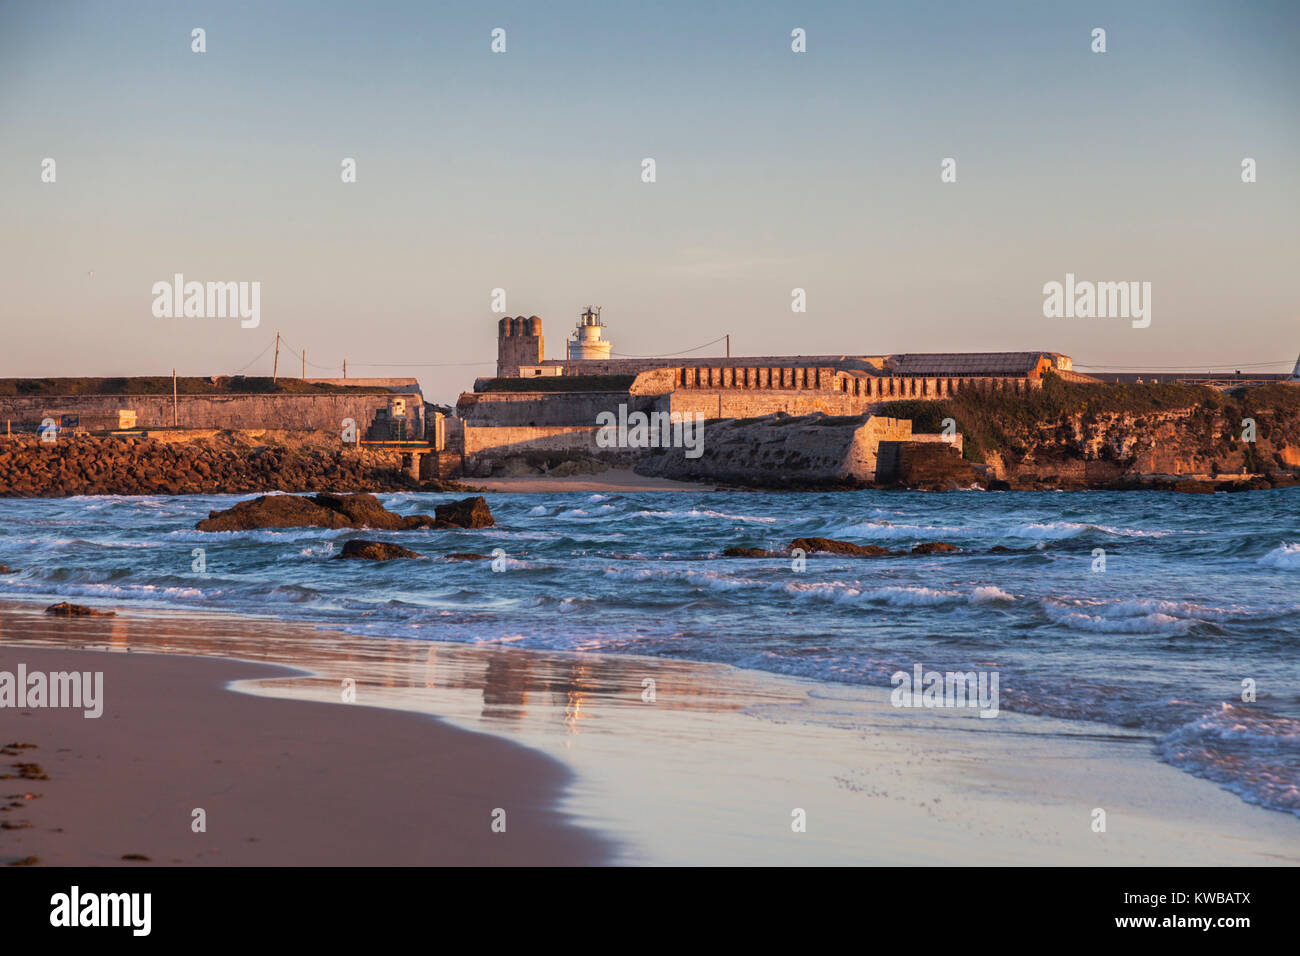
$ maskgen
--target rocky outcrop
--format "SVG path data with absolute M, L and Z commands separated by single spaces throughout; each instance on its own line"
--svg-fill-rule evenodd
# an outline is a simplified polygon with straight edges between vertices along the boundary
M 902 487 L 919 490 L 960 490 L 983 485 L 984 477 L 971 462 L 964 459 L 961 452 L 955 446 L 940 442 L 902 442 L 897 445 L 895 469 L 888 483 Z
M 438 506 L 435 509 L 436 527 L 486 528 L 494 526 L 494 521 L 484 497 L 478 496 Z
M 407 530 L 456 527 L 473 528 L 492 526 L 494 522 L 483 496 L 438 506 L 435 515 L 402 516 L 386 510 L 373 495 L 366 493 L 343 495 L 330 493 L 311 497 L 290 495 L 268 495 L 245 501 L 223 511 L 211 511 L 209 517 L 196 523 L 196 530 L 212 532 L 251 530 L 261 528 L 305 527 L 342 528 L 369 528 L 383 530 Z
M 45 613 L 60 616 L 74 617 L 97 616 L 115 616 L 115 611 L 96 610 L 86 606 L 63 602 L 47 607 Z
M 0 497 L 56 497 L 91 494 L 203 494 L 284 491 L 386 491 L 415 489 L 420 486 L 399 468 L 400 457 L 392 451 L 361 450 L 341 445 L 336 434 L 302 433 L 300 437 L 254 439 L 242 433 L 216 432 L 207 437 L 183 441 L 166 441 L 143 437 L 61 437 L 47 444 L 32 436 L 0 437 Z M 436 482 L 424 490 L 471 490 L 452 483 Z
M 361 559 L 375 561 L 385 561 L 403 558 L 417 558 L 423 556 L 416 552 L 392 543 L 354 539 L 345 543 L 342 552 L 334 559 Z
M 894 402 L 882 407 L 881 414 L 911 417 L 916 431 L 936 429 L 944 419 L 953 419 L 964 439 L 965 455 L 972 463 L 988 465 L 987 486 L 991 489 L 1031 490 L 1096 488 L 1120 490 L 1169 490 L 1193 493 L 1285 487 L 1296 484 L 1300 463 L 1300 385 L 1277 383 L 1224 392 L 1208 387 L 1174 383 L 1116 384 L 1072 384 L 1047 375 L 1042 388 L 1021 397 L 971 391 L 940 402 Z
M 786 557 L 784 553 L 768 551 L 764 549 L 749 547 L 728 547 L 721 552 L 722 557 L 759 558 Z
M 923 555 L 945 553 L 953 553 L 961 551 L 959 547 L 950 543 L 944 542 L 925 542 L 913 546 L 910 553 L 916 555 Z
M 819 537 L 797 538 L 790 543 L 789 550 L 793 551 L 797 549 L 809 553 L 819 552 L 862 557 L 894 556 L 904 553 L 873 545 L 860 545 L 854 543 Z

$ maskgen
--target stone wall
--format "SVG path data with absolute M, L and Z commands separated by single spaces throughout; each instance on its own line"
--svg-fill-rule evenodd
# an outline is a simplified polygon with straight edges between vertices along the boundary
M 755 420 L 711 422 L 705 426 L 702 455 L 689 459 L 682 448 L 645 452 L 636 469 L 640 473 L 684 480 L 703 480 L 752 486 L 805 487 L 871 483 L 877 479 L 878 450 L 885 441 L 900 444 L 911 438 L 911 420 L 876 417 L 844 418 L 816 415 L 797 417 L 774 415 Z
M 353 418 L 363 433 L 379 410 L 387 408 L 388 395 L 295 394 L 237 395 L 180 395 L 177 399 L 177 422 L 180 427 L 211 429 L 275 429 L 340 431 L 344 419 Z M 0 422 L 11 422 L 15 430 L 34 431 L 44 418 L 71 414 L 86 417 L 86 425 L 96 427 L 114 417 L 119 409 L 133 409 L 137 414 L 137 428 L 171 427 L 173 423 L 173 401 L 170 395 L 89 396 L 0 397 Z M 418 394 L 405 394 L 408 413 L 416 422 L 422 421 L 422 400 Z
M 594 426 L 598 415 L 606 410 L 617 415 L 619 405 L 626 405 L 630 411 L 668 410 L 667 397 L 658 395 L 633 395 L 626 391 L 610 392 L 567 392 L 563 393 L 505 392 L 464 393 L 457 402 L 457 414 L 468 426 L 487 427 L 507 427 Z

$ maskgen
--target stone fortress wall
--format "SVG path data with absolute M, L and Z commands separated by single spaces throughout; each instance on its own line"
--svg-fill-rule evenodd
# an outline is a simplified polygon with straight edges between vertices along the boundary
M 700 360 L 665 358 L 549 360 L 544 357 L 541 318 L 523 316 L 498 322 L 498 377 L 476 381 L 474 391 L 462 394 L 457 402 L 463 470 L 466 475 L 486 476 L 510 457 L 571 454 L 623 465 L 661 453 L 599 447 L 597 416 L 620 411 L 702 416 L 709 421 L 745 421 L 774 415 L 848 417 L 870 416 L 883 403 L 905 399 L 940 400 L 971 388 L 1020 394 L 1042 386 L 1042 375 L 1049 369 L 1074 378 L 1069 357 L 1050 352 L 976 353 L 929 355 L 839 355 L 731 357 Z M 821 455 L 812 453 L 811 444 L 832 439 L 829 429 L 728 430 L 726 458 L 735 460 L 742 442 L 762 432 L 765 442 L 785 441 L 788 460 L 806 462 L 818 481 L 837 469 L 856 479 L 872 480 L 880 441 L 889 444 L 892 457 L 900 444 L 933 440 L 939 436 L 912 435 L 909 420 L 904 438 L 891 418 L 889 426 L 847 422 L 849 438 L 837 438 Z M 694 474 L 727 474 L 731 465 L 695 461 L 681 467 Z M 537 378 L 536 389 L 518 380 Z M 850 445 L 858 450 L 851 455 L 842 450 Z M 961 445 L 949 443 L 959 456 Z

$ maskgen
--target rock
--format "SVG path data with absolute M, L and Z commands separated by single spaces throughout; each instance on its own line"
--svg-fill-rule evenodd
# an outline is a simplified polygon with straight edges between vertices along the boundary
M 5 565 L 0 564 L 0 574 L 10 574 L 19 573 L 14 569 L 12 569 Z
M 45 613 L 71 617 L 92 616 L 115 616 L 115 611 L 106 611 L 93 609 L 85 606 L 73 604 L 66 602 L 61 602 L 47 608 Z
M 448 522 L 426 515 L 402 516 L 386 510 L 374 495 L 365 492 L 353 494 L 320 493 L 312 497 L 289 495 L 268 495 L 240 503 L 227 510 L 210 512 L 210 516 L 196 524 L 197 531 L 227 531 L 274 527 L 368 528 L 383 530 L 407 530 L 450 526 Z M 482 503 L 481 512 L 486 515 L 486 524 L 473 526 L 490 526 L 493 520 L 482 497 L 474 499 Z
M 346 494 L 323 494 L 316 494 L 311 500 L 318 505 L 344 516 L 352 527 L 363 527 L 382 530 L 402 530 L 426 525 L 408 523 L 408 518 L 388 512 L 373 494 L 366 493 Z M 431 527 L 432 520 L 425 516 L 412 516 L 426 519 Z
M 441 505 L 435 507 L 436 527 L 484 528 L 494 526 L 494 519 L 483 496 L 477 496 Z
M 790 550 L 800 549 L 807 553 L 822 552 L 865 557 L 892 556 L 904 553 L 873 545 L 859 545 L 853 543 L 818 537 L 812 538 L 797 538 L 788 545 Z
M 768 551 L 763 549 L 747 547 L 729 547 L 723 551 L 721 556 L 726 557 L 757 558 L 784 557 L 786 556 L 777 552 Z
M 937 553 L 949 553 L 961 551 L 960 547 L 944 542 L 927 542 L 915 545 L 910 552 L 915 555 L 921 555 Z
M 1014 548 L 1001 545 L 995 545 L 989 549 L 990 553 L 1032 553 L 1043 549 L 1036 547 Z
M 267 495 L 239 503 L 224 511 L 211 511 L 209 518 L 199 521 L 195 526 L 197 530 L 210 532 L 247 530 L 271 527 L 306 527 L 347 528 L 355 526 L 347 516 L 304 497 L 292 495 Z
M 1000 479 L 990 479 L 987 484 L 987 491 L 1009 491 L 1013 488 L 1008 481 Z
M 341 553 L 334 559 L 347 559 L 351 558 L 378 561 L 384 561 L 401 558 L 417 558 L 423 556 L 416 552 L 391 543 L 354 539 L 346 542 Z
M 490 556 L 476 553 L 451 553 L 444 556 L 446 560 L 459 561 L 490 560 Z

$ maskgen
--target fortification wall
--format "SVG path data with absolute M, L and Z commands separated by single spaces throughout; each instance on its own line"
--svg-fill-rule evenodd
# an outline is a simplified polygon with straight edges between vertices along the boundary
M 911 438 L 911 420 L 876 417 L 852 420 L 816 415 L 800 419 L 773 415 L 758 421 L 727 421 L 706 425 L 701 456 L 689 459 L 681 447 L 645 453 L 635 469 L 640 473 L 684 480 L 718 481 L 750 485 L 797 486 L 871 482 L 876 480 L 879 449 L 884 442 L 899 444 Z
M 186 428 L 235 429 L 340 430 L 343 419 L 352 418 L 363 432 L 380 409 L 386 409 L 389 396 L 382 394 L 360 395 L 179 395 L 176 404 L 178 426 Z M 135 410 L 138 428 L 170 427 L 173 423 L 173 401 L 170 395 L 124 395 L 119 396 L 56 396 L 0 398 L 0 420 L 12 422 L 15 429 L 34 430 L 44 418 L 66 415 L 84 416 L 83 427 L 116 427 L 107 424 L 121 408 Z M 408 415 L 422 422 L 422 401 L 418 395 L 406 395 Z
M 469 425 L 483 427 L 489 426 L 508 427 L 595 426 L 598 413 L 608 411 L 617 415 L 619 405 L 626 405 L 629 411 L 668 410 L 668 397 L 658 395 L 632 395 L 625 391 L 611 392 L 537 393 L 513 392 L 464 393 L 457 402 L 457 415 Z
M 603 461 L 612 466 L 632 466 L 646 453 L 642 449 L 601 447 L 597 442 L 599 427 L 592 424 L 524 427 L 476 427 L 468 424 L 464 429 L 464 450 L 460 474 L 473 477 L 486 477 L 510 458 L 539 456 L 567 458 L 585 458 Z

